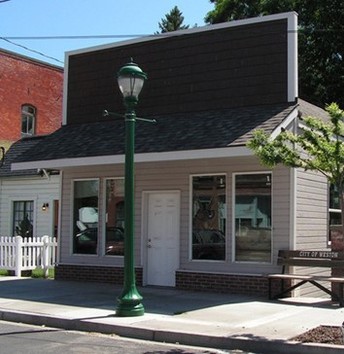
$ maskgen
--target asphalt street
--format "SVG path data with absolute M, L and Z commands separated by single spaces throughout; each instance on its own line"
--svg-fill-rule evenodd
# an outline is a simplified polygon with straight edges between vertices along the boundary
M 165 344 L 132 339 L 127 339 L 114 335 L 102 335 L 98 333 L 92 333 L 73 331 L 68 331 L 60 329 L 49 328 L 42 326 L 36 326 L 20 324 L 15 324 L 3 321 L 0 321 L 0 338 L 1 343 L 0 350 L 0 354 L 44 354 L 48 353 L 61 354 L 115 354 L 217 354 L 246 354 L 242 351 L 224 351 L 206 348 L 199 348 L 188 346 Z

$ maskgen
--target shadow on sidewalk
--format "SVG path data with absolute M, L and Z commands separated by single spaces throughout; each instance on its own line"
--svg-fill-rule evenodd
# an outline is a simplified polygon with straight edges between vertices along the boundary
M 114 310 L 117 305 L 117 297 L 121 294 L 122 286 L 105 283 L 92 283 L 69 281 L 25 278 L 14 278 L 6 280 L 3 277 L 0 282 L 0 308 L 1 306 L 1 299 L 7 299 L 63 305 L 68 306 L 94 308 L 106 310 Z M 138 289 L 143 298 L 143 302 L 146 312 L 158 314 L 175 315 L 191 311 L 222 305 L 252 301 L 265 300 L 244 295 L 232 294 L 226 294 L 180 290 L 173 288 L 149 287 L 139 287 Z

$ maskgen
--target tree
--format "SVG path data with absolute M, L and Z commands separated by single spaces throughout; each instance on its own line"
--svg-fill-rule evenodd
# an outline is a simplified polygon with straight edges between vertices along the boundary
M 337 102 L 342 108 L 344 104 L 344 32 L 344 2 L 340 0 L 314 0 L 310 1 L 298 0 L 253 0 L 249 1 L 231 0 L 210 0 L 216 7 L 206 15 L 205 21 L 210 24 L 246 18 L 289 11 L 296 11 L 299 16 L 299 68 L 300 96 L 313 103 L 323 106 L 331 102 Z
M 33 227 L 27 215 L 26 214 L 23 220 L 19 222 L 18 226 L 16 226 L 16 231 L 17 235 L 24 237 L 32 237 L 33 235 Z
M 187 25 L 183 25 L 184 17 L 183 18 L 182 13 L 176 5 L 169 13 L 165 15 L 165 19 L 163 18 L 162 17 L 161 22 L 158 23 L 161 32 L 157 32 L 157 34 L 159 33 L 163 33 L 175 31 L 184 29 L 188 29 L 190 27 Z
M 325 108 L 329 114 L 330 120 L 326 122 L 320 119 L 313 117 L 308 117 L 304 118 L 305 127 L 301 133 L 296 133 L 286 130 L 282 131 L 273 141 L 264 131 L 260 130 L 255 131 L 252 139 L 248 142 L 248 147 L 253 150 L 263 164 L 270 167 L 280 164 L 290 167 L 316 171 L 327 177 L 328 181 L 337 188 L 339 195 L 341 213 L 342 235 L 344 235 L 344 127 L 344 111 L 340 109 L 337 104 L 333 103 Z

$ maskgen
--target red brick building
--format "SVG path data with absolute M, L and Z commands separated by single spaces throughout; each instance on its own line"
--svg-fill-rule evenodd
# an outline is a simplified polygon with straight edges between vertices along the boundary
M 53 132 L 61 126 L 62 114 L 63 80 L 63 68 L 46 63 L 20 55 L 19 54 L 0 49 L 0 146 L 4 146 L 7 149 L 13 142 L 18 140 L 22 137 L 37 135 L 42 135 Z

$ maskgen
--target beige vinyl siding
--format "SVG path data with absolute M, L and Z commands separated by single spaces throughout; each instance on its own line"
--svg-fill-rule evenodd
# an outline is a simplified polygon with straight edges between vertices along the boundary
M 297 208 L 296 212 L 297 234 L 296 249 L 327 249 L 328 219 L 328 186 L 327 179 L 321 174 L 309 171 L 297 170 Z
M 144 192 L 155 191 L 179 191 L 181 196 L 180 257 L 180 269 L 197 271 L 259 274 L 268 272 L 272 269 L 279 270 L 275 265 L 269 264 L 237 263 L 232 262 L 232 174 L 237 173 L 268 171 L 265 167 L 261 166 L 254 157 L 242 157 L 238 158 L 201 159 L 186 161 L 137 163 L 135 173 L 135 257 L 137 266 L 144 266 L 145 259 L 146 243 L 142 222 L 143 210 L 143 199 Z M 190 175 L 225 174 L 227 178 L 227 244 L 225 261 L 196 261 L 190 259 Z M 61 263 L 71 264 L 106 265 L 112 266 L 123 265 L 123 257 L 116 257 L 97 255 L 71 255 L 72 237 L 72 227 L 71 222 L 73 193 L 72 189 L 73 179 L 87 179 L 100 178 L 100 191 L 103 191 L 105 178 L 116 177 L 124 177 L 123 165 L 77 168 L 66 169 L 63 174 L 62 218 L 61 233 Z M 272 171 L 273 189 L 273 252 L 275 256 L 279 249 L 289 246 L 289 237 L 290 207 L 289 203 L 290 195 L 290 170 L 283 167 L 279 167 Z M 103 207 L 102 193 L 100 193 L 99 234 L 102 235 L 103 220 L 101 218 Z M 103 248 L 103 237 L 100 236 L 99 245 Z
M 296 245 L 296 249 L 301 250 L 324 250 L 328 248 L 327 242 L 328 238 L 328 186 L 327 179 L 322 175 L 316 172 L 299 170 L 297 172 L 297 199 L 296 222 L 297 236 Z M 310 284 L 306 284 L 294 292 L 297 295 L 316 297 L 327 297 L 329 296 Z M 304 274 L 329 275 L 331 271 L 325 268 L 294 267 L 293 271 L 300 274 Z M 330 287 L 329 283 L 326 282 L 321 285 Z
M 24 200 L 34 200 L 34 236 L 52 235 L 53 229 L 53 200 L 58 200 L 60 191 L 59 184 L 59 176 L 50 176 L 50 179 L 43 177 L 2 178 L 0 186 L 1 186 L 0 195 L 0 235 L 5 236 L 13 236 L 12 223 L 12 209 L 13 201 Z M 44 203 L 49 203 L 49 207 L 47 211 L 43 212 L 41 208 Z

